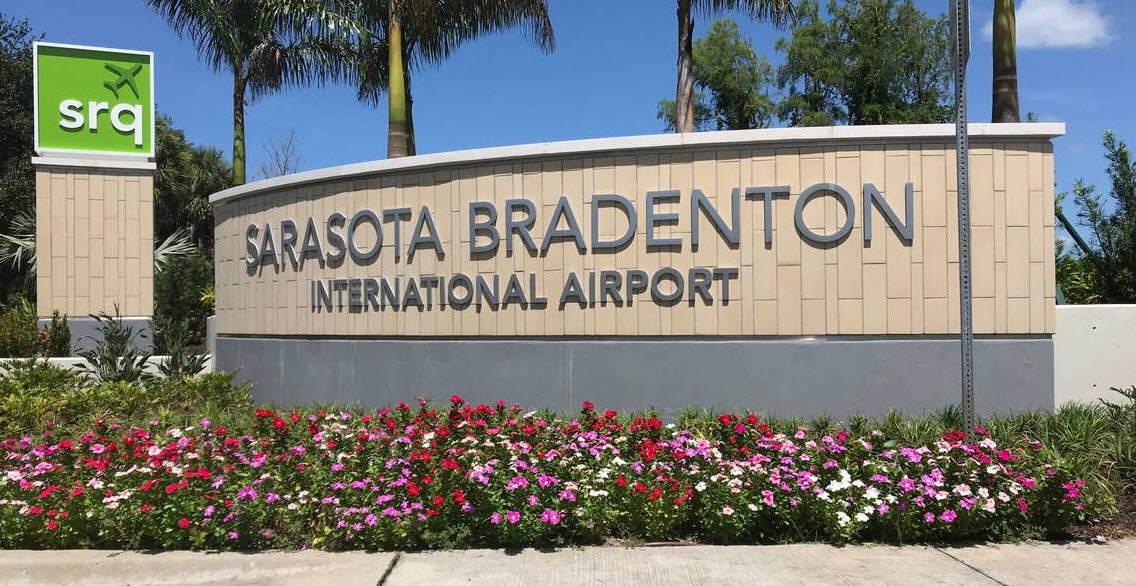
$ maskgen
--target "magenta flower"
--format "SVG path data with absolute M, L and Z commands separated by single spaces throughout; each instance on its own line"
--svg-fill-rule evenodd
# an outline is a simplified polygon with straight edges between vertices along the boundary
M 557 510 L 547 509 L 543 511 L 541 518 L 542 522 L 548 523 L 554 525 L 559 523 L 561 519 L 560 513 Z
M 514 510 L 509 510 L 511 511 L 507 511 L 506 516 L 507 521 L 511 524 L 515 524 L 519 522 L 521 516 L 519 512 Z
M 496 525 L 500 523 L 503 517 L 499 512 L 495 512 L 490 515 L 489 519 L 492 524 Z
M 939 518 L 944 522 L 951 523 L 957 519 L 957 513 L 953 510 L 947 510 L 942 513 Z

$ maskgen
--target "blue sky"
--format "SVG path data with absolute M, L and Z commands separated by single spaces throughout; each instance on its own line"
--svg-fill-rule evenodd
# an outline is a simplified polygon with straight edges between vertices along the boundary
M 674 96 L 676 29 L 673 0 L 550 0 L 558 47 L 552 55 L 531 48 L 519 34 L 503 34 L 470 43 L 440 67 L 420 71 L 414 79 L 415 120 L 419 153 L 501 145 L 662 132 L 655 114 L 658 99 Z M 1107 128 L 1136 144 L 1136 121 L 1131 103 L 1136 92 L 1136 39 L 1130 34 L 1136 21 L 1136 3 L 1129 0 L 1024 0 L 1018 11 L 1020 97 L 1023 111 L 1035 111 L 1043 121 L 1066 121 L 1068 135 L 1056 141 L 1058 188 L 1064 191 L 1078 176 L 1105 187 L 1100 137 Z M 231 78 L 200 63 L 192 46 L 179 38 L 139 0 L 6 0 L 2 12 L 25 19 L 49 41 L 152 50 L 155 54 L 158 104 L 193 141 L 231 150 Z M 264 158 L 265 145 L 295 128 L 304 169 L 382 158 L 386 142 L 386 104 L 376 108 L 358 103 L 350 87 L 296 88 L 258 100 L 248 109 L 247 138 L 250 178 Z M 969 68 L 970 118 L 976 122 L 989 120 L 991 45 L 983 25 L 990 19 L 991 0 L 973 0 L 973 54 Z M 743 32 L 774 65 L 782 60 L 773 46 L 782 31 L 738 17 Z M 916 0 L 929 13 L 945 12 L 948 0 Z M 703 35 L 710 22 L 705 18 L 696 21 L 696 36 Z

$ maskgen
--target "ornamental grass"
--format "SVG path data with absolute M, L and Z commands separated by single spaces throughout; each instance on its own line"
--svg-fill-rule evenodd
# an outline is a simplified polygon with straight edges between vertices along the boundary
M 722 414 L 667 423 L 652 415 L 627 415 L 597 410 L 587 401 L 574 417 L 531 411 L 503 403 L 473 405 L 454 395 L 449 405 L 417 404 L 374 410 L 239 408 L 228 424 L 195 417 L 190 425 L 169 425 L 169 416 L 128 424 L 100 418 L 89 426 L 45 427 L 34 433 L 9 433 L 0 443 L 0 548 L 257 549 L 284 548 L 367 549 L 542 546 L 599 543 L 615 538 L 634 542 L 692 540 L 719 543 L 847 542 L 854 541 L 914 542 L 1020 538 L 1055 534 L 1072 524 L 1099 516 L 1109 507 L 1108 491 L 1030 435 L 1002 446 L 986 429 L 949 430 L 929 442 L 905 442 L 864 425 L 788 425 L 752 413 Z

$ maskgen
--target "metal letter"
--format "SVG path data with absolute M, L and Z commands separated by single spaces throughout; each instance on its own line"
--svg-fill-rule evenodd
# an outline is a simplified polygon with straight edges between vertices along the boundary
M 647 247 L 658 246 L 678 246 L 681 250 L 681 240 L 677 238 L 656 238 L 655 233 L 656 226 L 663 223 L 677 225 L 679 217 L 677 213 L 660 214 L 655 212 L 655 204 L 663 202 L 676 202 L 680 200 L 682 193 L 678 190 L 666 190 L 664 191 L 647 191 L 646 196 L 645 227 L 646 235 L 646 243 Z
M 546 253 L 553 238 L 571 238 L 575 241 L 578 251 L 582 254 L 587 251 L 585 240 L 572 211 L 567 197 L 562 196 L 554 209 L 541 245 L 541 254 Z M 568 222 L 568 228 L 559 230 L 558 226 L 562 217 Z
M 341 234 L 334 229 L 337 225 L 341 226 L 345 223 L 346 219 L 344 215 L 338 212 L 333 212 L 328 218 L 326 226 L 326 233 L 328 245 L 337 252 L 326 254 L 326 260 L 333 263 L 341 261 L 345 258 L 347 252 L 344 239 Z
M 633 204 L 624 196 L 617 194 L 595 194 L 592 199 L 591 210 L 591 240 L 592 250 L 617 249 L 633 239 L 637 225 L 637 215 Z M 599 211 L 601 204 L 610 203 L 615 207 L 621 207 L 628 220 L 628 226 L 624 234 L 615 240 L 605 242 L 601 241 L 599 226 Z
M 697 250 L 699 243 L 699 210 L 711 221 L 717 231 L 728 245 L 735 247 L 740 244 L 740 205 L 739 188 L 733 188 L 731 195 L 732 227 L 727 225 L 717 210 L 701 190 L 696 189 L 692 190 L 691 207 L 691 245 L 693 250 Z
M 469 207 L 469 233 L 471 254 L 494 252 L 499 244 L 500 237 L 495 225 L 497 218 L 496 206 L 489 202 L 470 202 Z M 490 242 L 484 245 L 479 245 L 477 241 L 479 235 L 489 236 Z M 483 212 L 488 216 L 485 222 L 477 222 L 479 212 Z
M 379 254 L 382 244 L 383 236 L 381 224 L 379 217 L 373 211 L 366 209 L 357 211 L 349 222 L 347 235 L 348 247 L 354 263 L 361 264 L 369 261 Z M 366 221 L 372 224 L 376 234 L 376 238 L 372 248 L 365 252 L 360 251 L 356 245 L 355 240 L 355 233 L 358 226 L 361 221 Z
M 536 254 L 538 249 L 531 235 L 530 231 L 535 224 L 536 216 L 536 208 L 532 201 L 525 199 L 510 199 L 505 202 L 506 213 L 505 222 L 505 238 L 507 255 L 512 255 L 513 249 L 512 242 L 514 233 L 519 234 L 523 244 L 530 253 Z M 525 212 L 525 217 L 520 220 L 514 220 L 513 215 L 517 210 Z
M 819 243 L 827 243 L 839 241 L 845 237 L 853 227 L 855 214 L 854 199 L 845 189 L 834 183 L 819 183 L 811 186 L 805 190 L 797 200 L 794 211 L 794 223 L 799 234 L 806 239 Z M 821 195 L 827 192 L 834 193 L 839 197 L 845 210 L 846 218 L 844 224 L 835 232 L 831 234 L 818 234 L 806 225 L 803 216 L 804 209 L 808 202 L 814 197 Z
M 676 301 L 682 297 L 684 290 L 683 281 L 683 277 L 680 272 L 670 266 L 657 270 L 652 277 L 651 284 L 651 295 L 654 300 L 664 302 L 671 302 Z M 662 280 L 668 277 L 675 283 L 675 289 L 673 293 L 667 294 L 663 294 L 659 285 Z
M 863 211 L 864 215 L 863 228 L 865 243 L 870 243 L 872 239 L 872 227 L 871 208 L 873 203 L 884 215 L 886 221 L 900 238 L 908 242 L 912 241 L 914 233 L 913 214 L 913 185 L 909 181 L 905 187 L 905 222 L 901 225 L 897 215 L 874 184 L 868 183 L 863 185 Z
M 418 247 L 423 246 L 427 246 L 434 249 L 436 257 L 440 259 L 445 256 L 444 250 L 431 214 L 427 206 L 422 206 L 413 233 L 408 252 L 407 263 L 412 261 Z M 423 238 L 421 232 L 424 225 L 429 234 Z
M 773 242 L 773 199 L 776 197 L 783 197 L 788 198 L 790 194 L 790 186 L 762 186 L 760 187 L 748 187 L 744 190 L 746 199 L 753 199 L 753 196 L 761 195 L 763 199 L 763 211 L 764 233 L 765 245 L 770 246 Z

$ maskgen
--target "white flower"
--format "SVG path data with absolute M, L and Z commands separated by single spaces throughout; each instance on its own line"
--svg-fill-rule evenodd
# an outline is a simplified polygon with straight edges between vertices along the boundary
M 729 516 L 733 515 L 734 511 L 732 508 L 727 505 L 722 508 L 722 513 L 725 515 Z
M 846 526 L 851 519 L 847 514 L 839 510 L 836 514 L 838 524 L 842 527 Z
M 757 511 L 758 509 L 757 505 L 752 503 L 751 503 L 747 505 L 750 510 L 753 511 Z
M 867 514 L 861 512 L 855 515 L 855 519 L 859 522 L 866 522 L 870 519 L 869 518 Z
M 706 490 L 707 486 L 705 482 L 704 481 L 700 481 L 695 487 L 695 488 L 698 492 L 702 492 Z
M 878 489 L 874 486 L 869 486 L 864 494 L 865 498 L 870 500 L 874 500 L 878 499 L 880 493 Z

